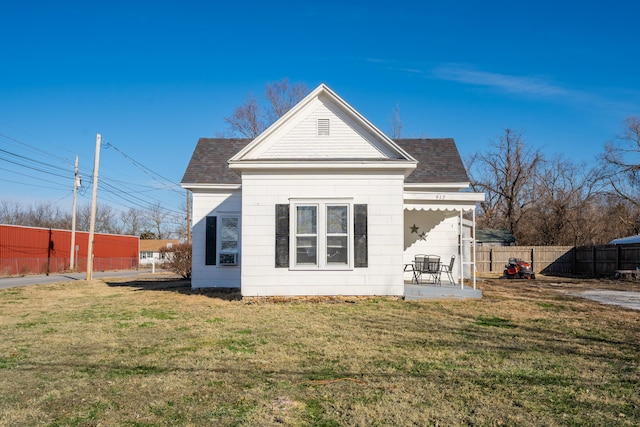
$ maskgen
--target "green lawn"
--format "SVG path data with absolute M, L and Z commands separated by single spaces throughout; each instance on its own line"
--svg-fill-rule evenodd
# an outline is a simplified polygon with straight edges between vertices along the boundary
M 0 426 L 99 426 L 230 425 L 257 426 L 282 425 L 352 426 L 563 425 L 640 425 L 640 312 L 566 296 L 563 291 L 604 285 L 600 283 L 488 280 L 481 283 L 484 299 L 465 301 L 411 302 L 390 298 L 239 299 L 236 293 L 191 292 L 187 281 L 136 282 L 93 280 L 0 290 Z

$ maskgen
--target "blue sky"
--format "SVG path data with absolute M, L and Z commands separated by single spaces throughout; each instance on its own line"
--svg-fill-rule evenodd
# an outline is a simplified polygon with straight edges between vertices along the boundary
M 89 203 L 96 133 L 112 146 L 101 149 L 99 201 L 119 207 L 144 207 L 160 201 L 169 211 L 178 211 L 185 198 L 179 184 L 198 138 L 224 135 L 228 130 L 223 119 L 251 93 L 260 96 L 266 84 L 287 77 L 312 89 L 324 82 L 383 131 L 388 132 L 394 107 L 398 104 L 405 137 L 454 137 L 464 157 L 484 148 L 507 128 L 521 130 L 528 143 L 550 155 L 562 154 L 576 161 L 594 162 L 604 144 L 620 131 L 623 118 L 640 114 L 640 66 L 637 23 L 640 7 L 636 1 L 611 0 L 607 2 L 549 1 L 524 2 L 504 1 L 291 2 L 141 1 L 5 1 L 0 8 L 2 55 L 0 82 L 0 199 L 30 203 L 44 201 L 71 210 L 73 157 L 78 153 L 84 185 L 79 203 Z

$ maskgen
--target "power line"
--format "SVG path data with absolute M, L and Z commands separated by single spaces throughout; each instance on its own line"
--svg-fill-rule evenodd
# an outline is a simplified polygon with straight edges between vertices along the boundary
M 144 165 L 112 144 L 107 142 L 107 147 L 111 147 L 137 168 L 161 185 L 157 187 L 143 184 L 132 184 L 132 181 L 124 181 L 120 179 L 113 178 L 108 175 L 101 177 L 102 190 L 103 194 L 110 194 L 114 197 L 123 201 L 128 204 L 144 209 L 157 206 L 163 211 L 173 214 L 182 214 L 183 211 L 162 207 L 167 201 L 153 196 L 153 192 L 164 192 L 169 191 L 180 194 L 179 185 Z M 73 178 L 70 171 L 73 167 L 70 161 L 54 154 L 47 152 L 8 135 L 0 133 L 0 137 L 29 148 L 61 162 L 70 164 L 69 169 L 4 149 L 0 149 L 0 154 L 4 152 L 5 156 L 0 156 L 1 160 L 32 171 L 67 180 Z M 26 176 L 30 178 L 42 180 L 41 177 L 25 174 L 8 169 L 0 168 L 14 174 Z M 4 179 L 0 180 L 7 182 L 25 185 L 30 184 Z M 93 176 L 88 170 L 83 170 L 82 174 L 86 176 Z M 38 184 L 32 187 L 56 189 Z M 81 194 L 85 193 L 87 188 L 81 188 Z M 51 183 L 51 179 L 46 181 Z
M 14 184 L 30 186 L 44 189 L 61 190 L 64 188 L 59 188 L 44 186 L 40 184 L 31 184 L 19 181 L 15 181 L 2 178 L 0 178 L 0 181 L 6 182 Z
M 46 151 L 25 142 L 13 137 L 7 135 L 2 133 L 0 133 L 0 137 L 3 137 L 9 140 L 19 144 L 46 155 L 47 156 L 55 158 L 63 162 L 68 162 L 70 163 L 69 159 L 67 159 L 60 157 L 55 154 L 47 152 Z
M 0 157 L 0 160 L 3 160 L 9 163 L 24 167 L 28 169 L 40 172 L 54 176 L 65 178 L 67 178 L 67 176 L 48 171 L 38 168 L 21 163 L 2 157 Z M 54 168 L 53 167 L 53 166 L 45 164 L 41 162 L 34 161 L 34 162 L 45 165 L 45 166 Z M 0 149 L 0 151 L 7 151 L 5 150 L 4 150 Z M 18 157 L 23 157 L 24 159 L 23 155 Z
M 41 181 L 42 181 L 40 177 L 35 176 L 19 172 L 9 169 L 0 167 L 0 170 L 4 170 L 9 172 L 13 174 L 14 175 L 18 175 L 23 176 Z M 18 183 L 22 184 L 22 182 L 15 182 Z M 63 186 L 63 184 L 59 184 L 62 186 Z M 52 183 L 50 180 L 49 183 Z M 50 188 L 52 187 L 47 187 Z
M 119 149 L 119 148 L 108 142 L 106 142 L 107 147 L 111 147 L 119 153 L 133 164 L 141 169 L 145 173 L 156 180 L 158 179 L 154 177 L 158 177 L 168 182 L 173 186 L 179 187 L 178 184 L 163 176 L 150 169 L 134 159 Z M 173 191 L 179 191 L 175 190 L 171 189 Z
M 142 208 L 148 208 L 155 205 L 155 203 L 143 199 L 121 190 L 114 186 L 102 180 L 101 183 L 107 187 L 109 193 L 113 195 L 134 205 L 138 206 Z M 166 211 L 173 213 L 183 213 L 171 209 L 160 206 L 160 208 Z

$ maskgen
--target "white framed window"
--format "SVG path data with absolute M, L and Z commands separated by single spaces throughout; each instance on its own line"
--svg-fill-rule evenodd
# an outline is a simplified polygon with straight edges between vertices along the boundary
M 349 232 L 349 205 L 327 205 L 326 208 L 326 261 L 327 265 L 334 265 L 349 266 L 349 243 L 350 239 Z
M 233 266 L 239 264 L 240 240 L 240 214 L 221 214 L 223 215 L 207 216 L 205 223 L 205 265 L 218 266 Z
M 295 266 L 312 266 L 318 264 L 318 205 L 297 205 L 295 208 L 295 253 L 296 255 L 295 260 Z
M 239 217 L 235 216 L 220 216 L 219 218 L 220 224 L 218 262 L 219 266 L 232 266 L 238 264 L 239 256 L 239 238 L 240 234 L 239 223 Z
M 296 200 L 291 202 L 291 219 L 292 235 L 290 253 L 294 256 L 292 268 L 297 269 L 352 269 L 353 261 L 352 232 L 353 228 L 352 215 L 352 204 L 350 200 L 332 200 Z

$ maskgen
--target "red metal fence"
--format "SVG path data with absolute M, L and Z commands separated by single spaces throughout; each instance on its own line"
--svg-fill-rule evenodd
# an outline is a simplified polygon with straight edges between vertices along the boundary
M 70 264 L 71 250 L 71 231 L 64 230 L 6 225 L 0 225 L 0 275 L 5 276 L 27 274 L 42 274 L 52 272 L 60 272 L 74 270 Z M 139 238 L 135 236 L 116 235 L 100 233 L 95 233 L 93 247 L 93 270 L 97 271 L 106 270 L 131 269 L 138 268 L 139 250 Z M 76 232 L 74 252 L 76 271 L 86 271 L 89 233 L 85 232 Z

